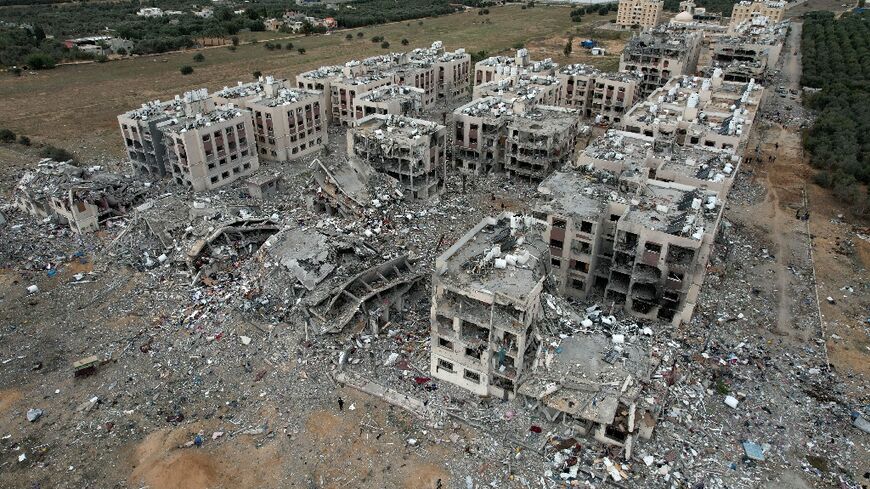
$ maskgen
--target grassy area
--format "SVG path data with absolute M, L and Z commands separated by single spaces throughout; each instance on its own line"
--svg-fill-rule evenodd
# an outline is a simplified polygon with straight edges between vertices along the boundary
M 534 46 L 552 38 L 564 39 L 567 32 L 575 32 L 577 24 L 571 22 L 568 7 L 544 6 L 521 10 L 519 6 L 491 7 L 489 16 L 481 16 L 474 10 L 442 17 L 341 31 L 325 36 L 302 37 L 285 40 L 294 44 L 294 50 L 267 50 L 262 43 L 242 45 L 235 51 L 220 47 L 201 50 L 206 59 L 201 64 L 191 61 L 195 51 L 129 59 L 100 64 L 72 65 L 20 77 L 0 76 L 0 118 L 5 126 L 21 134 L 75 151 L 84 158 L 101 155 L 123 156 L 115 116 L 148 100 L 168 98 L 189 89 L 204 86 L 214 90 L 251 78 L 254 71 L 290 78 L 305 70 L 389 51 L 370 41 L 373 36 L 383 36 L 391 43 L 390 50 L 404 50 L 400 40 L 407 38 L 410 42 L 408 48 L 428 46 L 433 40 L 443 40 L 448 49 L 463 47 L 470 52 L 484 50 L 490 53 L 509 52 L 514 44 L 522 42 L 530 46 L 534 58 L 550 54 L 545 52 L 537 53 Z M 182 76 L 178 68 L 189 64 L 196 70 L 192 75 Z M 603 18 L 591 18 L 584 23 L 602 22 Z M 305 47 L 306 55 L 297 54 L 297 47 Z M 353 41 L 344 39 L 348 31 L 354 35 Z M 361 39 L 355 35 L 361 30 L 364 34 Z

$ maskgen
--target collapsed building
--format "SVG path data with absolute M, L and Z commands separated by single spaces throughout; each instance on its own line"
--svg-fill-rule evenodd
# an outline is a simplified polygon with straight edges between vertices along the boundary
M 160 128 L 173 118 L 180 109 L 178 101 L 164 102 L 154 100 L 142 104 L 140 108 L 132 110 L 118 116 L 119 123 L 127 154 L 132 167 L 138 174 L 155 179 L 163 178 L 168 173 L 166 150 Z
M 432 282 L 431 328 L 431 376 L 450 382 L 479 395 L 506 399 L 514 397 L 518 383 L 534 359 L 540 344 L 539 336 L 535 331 L 536 322 L 541 314 L 541 295 L 546 277 L 546 248 L 541 239 L 541 224 L 528 217 L 502 213 L 496 217 L 484 219 L 436 259 Z
M 425 93 L 423 89 L 400 85 L 387 85 L 358 95 L 354 101 L 354 117 L 358 120 L 374 114 L 385 115 L 394 115 L 420 118 L 424 110 L 428 105 L 425 101 Z
M 139 180 L 126 176 L 103 171 L 100 167 L 82 168 L 67 163 L 50 160 L 41 160 L 35 170 L 26 172 L 13 190 L 14 206 L 35 217 L 56 219 L 62 224 L 67 224 L 71 230 L 78 233 L 93 232 L 99 230 L 101 225 L 109 219 L 122 216 L 144 199 L 149 186 Z
M 725 81 L 747 82 L 752 79 L 760 80 L 764 78 L 768 70 L 776 64 L 780 56 L 787 27 L 787 23 L 773 23 L 764 18 L 758 18 L 742 23 L 730 30 L 728 34 L 719 35 L 711 38 L 705 56 L 704 63 L 705 67 L 704 72 L 708 75 L 717 68 L 722 70 Z
M 349 155 L 367 161 L 376 171 L 384 173 L 397 180 L 406 194 L 415 199 L 429 199 L 441 193 L 444 189 L 446 178 L 446 127 L 433 122 L 422 120 L 390 115 L 385 116 L 376 114 L 360 119 L 355 127 L 347 131 L 347 145 Z
M 475 65 L 474 86 L 497 81 L 520 75 L 536 75 L 544 77 L 554 75 L 558 65 L 549 58 L 539 61 L 531 61 L 528 49 L 521 48 L 516 51 L 515 57 L 501 56 L 494 56 L 478 61 Z
M 579 124 L 581 113 L 575 110 L 544 105 L 526 105 L 521 102 L 492 96 L 474 100 L 454 110 L 454 158 L 453 165 L 465 174 L 480 174 L 496 171 L 507 171 L 511 174 L 540 180 L 553 170 L 572 160 L 577 136 L 586 128 Z
M 556 75 L 560 81 L 562 93 L 560 105 L 577 110 L 586 118 L 593 118 L 596 123 L 605 123 L 620 122 L 622 115 L 640 99 L 641 80 L 637 75 L 629 73 L 614 73 L 602 72 L 590 66 L 581 64 L 575 64 L 561 67 Z
M 655 138 L 657 144 L 666 144 L 672 141 L 679 145 L 695 145 L 729 151 L 736 154 L 742 154 L 762 98 L 763 88 L 752 80 L 746 83 L 725 81 L 721 70 L 715 69 L 712 78 L 690 77 L 686 76 L 673 78 L 664 86 L 656 91 L 645 101 L 634 106 L 625 116 L 621 125 L 626 131 L 641 134 Z
M 697 66 L 702 45 L 702 33 L 695 31 L 680 31 L 664 25 L 647 32 L 642 33 L 630 39 L 626 45 L 620 58 L 619 72 L 634 73 L 641 77 L 641 95 L 645 97 L 666 83 L 671 77 L 694 74 Z
M 661 14 L 663 7 L 663 0 L 619 0 L 616 21 L 616 25 L 622 29 L 651 28 L 659 24 Z

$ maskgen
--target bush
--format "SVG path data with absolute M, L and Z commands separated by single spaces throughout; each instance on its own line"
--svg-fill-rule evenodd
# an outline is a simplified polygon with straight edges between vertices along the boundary
M 198 53 L 193 56 L 193 61 L 199 63 L 205 61 L 205 58 L 203 54 L 202 53 Z
M 122 48 L 118 48 L 115 53 L 121 56 L 125 56 L 128 54 L 126 49 Z
M 300 55 L 304 55 L 306 53 L 306 49 L 303 47 L 299 47 L 297 50 L 297 51 Z
M 27 66 L 34 70 L 51 69 L 55 67 L 56 63 L 55 59 L 49 55 L 41 52 L 37 52 L 30 55 L 26 58 L 25 62 Z
M 183 75 L 188 75 L 193 73 L 194 71 L 193 67 L 192 67 L 188 65 L 185 65 L 180 68 L 180 73 Z
M 364 33 L 360 31 L 360 32 L 357 33 L 357 38 L 361 38 L 364 37 Z
M 294 49 L 294 46 L 292 42 L 286 44 L 285 47 L 286 50 L 290 51 Z
M 252 73 L 253 77 L 256 81 L 258 79 L 262 76 L 262 72 L 258 70 Z
M 105 55 L 99 55 L 94 58 L 97 63 L 104 63 L 108 61 L 108 57 Z
M 68 151 L 64 149 L 55 147 L 51 145 L 46 145 L 39 151 L 39 156 L 43 158 L 50 158 L 56 161 L 61 162 L 73 160 L 74 161 L 75 159 L 74 155 Z
M 22 136 L 19 136 L 18 143 L 21 145 L 26 146 L 30 146 L 31 142 L 30 138 L 24 135 L 20 135 Z
M 345 39 L 347 40 L 351 40 L 353 39 L 353 35 L 349 33 L 347 35 L 346 33 Z
M 381 44 L 381 48 L 386 49 L 387 49 L 390 47 L 390 43 L 387 41 L 383 41 Z
M 374 36 L 371 38 L 371 42 L 374 43 L 382 42 L 384 39 L 384 37 L 382 36 Z
M 8 129 L 0 129 L 0 142 L 7 143 L 11 143 L 15 141 L 16 136 L 14 132 Z
M 237 46 L 235 45 L 231 45 L 227 47 L 227 49 L 233 52 L 237 50 Z
M 524 43 L 522 42 L 517 42 L 513 44 L 513 48 L 516 49 L 520 49 L 524 48 Z
M 407 46 L 409 44 L 409 40 L 405 38 L 404 37 L 401 41 L 401 43 L 403 46 Z

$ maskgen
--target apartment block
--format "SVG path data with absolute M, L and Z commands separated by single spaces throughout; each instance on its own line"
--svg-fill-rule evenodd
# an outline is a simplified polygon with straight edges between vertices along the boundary
M 591 100 L 588 107 L 596 123 L 608 124 L 621 122 L 625 112 L 641 99 L 641 79 L 637 75 L 628 73 L 601 73 L 595 79 Z
M 436 259 L 432 280 L 431 341 L 432 347 L 430 373 L 435 378 L 452 383 L 478 395 L 507 399 L 514 396 L 519 382 L 534 360 L 539 346 L 538 336 L 534 334 L 537 319 L 542 315 L 541 295 L 546 277 L 546 246 L 541 240 L 542 224 L 528 217 L 503 213 L 497 216 L 485 218 Z
M 697 31 L 678 30 L 666 27 L 661 27 L 649 32 L 643 33 L 630 39 L 621 55 L 619 71 L 636 74 L 641 77 L 641 96 L 645 97 L 664 84 L 671 78 L 675 76 L 695 74 L 702 45 L 702 33 Z
M 394 84 L 392 75 L 378 74 L 351 77 L 345 76 L 338 78 L 332 80 L 330 84 L 331 90 L 331 105 L 332 121 L 347 126 L 353 126 L 355 121 L 354 112 L 354 105 L 356 96 L 382 86 Z
M 445 52 L 440 41 L 436 41 L 429 50 L 435 67 L 436 91 L 438 99 L 454 100 L 467 94 L 470 81 L 471 63 L 471 57 L 463 48 L 450 52 Z M 412 63 L 415 59 L 414 51 L 412 52 Z
M 776 65 L 782 50 L 785 36 L 788 28 L 787 23 L 772 23 L 763 18 L 757 18 L 751 21 L 742 23 L 732 29 L 728 33 L 711 38 L 704 59 L 705 73 L 709 74 L 717 68 L 721 69 L 726 81 L 748 82 L 753 79 L 760 80 L 767 74 L 768 70 Z
M 574 159 L 577 136 L 580 131 L 580 114 L 576 110 L 559 107 L 539 105 L 514 115 L 507 121 L 503 165 L 503 170 L 511 176 L 540 181 L 545 178 L 556 169 L 571 165 Z
M 185 93 L 183 99 L 183 116 L 177 117 L 162 129 L 171 174 L 176 182 L 194 191 L 201 191 L 215 189 L 251 175 L 259 168 L 256 145 L 251 139 L 255 134 L 250 112 L 230 104 L 218 107 L 205 89 Z
M 419 118 L 423 115 L 424 109 L 428 106 L 424 102 L 426 94 L 423 89 L 399 85 L 386 85 L 357 95 L 354 100 L 354 118 L 358 120 L 373 114 L 388 115 L 396 115 Z
M 771 22 L 778 22 L 783 20 L 786 8 L 786 2 L 782 1 L 766 0 L 744 0 L 734 4 L 729 23 L 729 27 L 733 28 L 745 22 L 750 22 L 755 19 L 764 18 Z
M 118 120 L 125 146 L 131 165 L 136 173 L 141 175 L 159 179 L 167 175 L 167 157 L 160 127 L 165 124 L 175 116 L 180 109 L 175 102 L 161 102 L 156 100 L 144 103 L 140 108 L 125 113 L 118 116 Z
M 347 145 L 350 156 L 364 160 L 376 170 L 396 179 L 406 194 L 415 199 L 429 199 L 441 193 L 444 189 L 446 174 L 446 127 L 433 122 L 399 116 L 375 114 L 360 119 L 347 133 Z
M 624 29 L 640 28 L 645 29 L 654 27 L 659 24 L 661 14 L 663 6 L 663 0 L 619 0 L 616 21 L 616 25 Z
M 506 137 L 505 131 L 509 120 L 513 113 L 512 104 L 498 97 L 488 97 L 474 100 L 456 109 L 453 114 L 454 126 L 454 132 L 453 165 L 461 172 L 465 174 L 484 174 L 501 168 Z
M 552 75 L 543 76 L 527 74 L 523 75 L 512 75 L 507 77 L 473 86 L 472 99 L 478 99 L 493 96 L 508 100 L 529 107 L 540 104 L 545 105 L 562 105 L 562 92 L 559 79 Z
M 496 81 L 518 75 L 534 75 L 545 76 L 554 75 L 558 65 L 548 58 L 541 61 L 531 61 L 527 48 L 522 48 L 517 50 L 515 57 L 499 56 L 493 56 L 480 61 L 475 64 L 474 85 Z
M 645 101 L 634 106 L 623 119 L 622 126 L 626 131 L 653 137 L 658 144 L 674 143 L 685 146 L 695 145 L 729 151 L 736 154 L 742 154 L 761 100 L 764 89 L 753 81 L 742 83 L 725 81 L 722 70 L 715 69 L 712 78 L 690 77 L 686 76 L 676 77 L 655 92 Z
M 539 187 L 543 201 L 536 207 L 535 216 L 548 222 L 545 238 L 549 245 L 551 267 L 560 295 L 582 299 L 595 295 L 608 303 L 621 304 L 627 312 L 638 317 L 679 323 L 690 319 L 699 294 L 721 216 L 723 205 L 714 192 L 687 185 L 651 179 L 644 172 L 626 172 L 620 175 L 600 170 L 583 169 L 552 173 Z
M 404 64 L 387 71 L 393 76 L 392 84 L 397 85 L 404 85 L 414 87 L 424 91 L 423 102 L 426 107 L 433 105 L 437 97 L 437 91 L 436 68 L 434 64 L 429 62 L 419 62 L 411 64 Z

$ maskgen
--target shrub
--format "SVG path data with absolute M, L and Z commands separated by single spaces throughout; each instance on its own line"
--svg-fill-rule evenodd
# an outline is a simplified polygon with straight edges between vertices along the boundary
M 56 161 L 60 162 L 73 160 L 74 162 L 75 158 L 74 155 L 68 151 L 64 149 L 55 147 L 51 145 L 46 145 L 39 151 L 39 156 L 43 158 L 50 158 Z
M 30 138 L 24 135 L 20 135 L 22 136 L 19 136 L 18 143 L 21 145 L 26 146 L 30 146 L 31 142 Z
M 364 37 L 364 33 L 360 31 L 360 32 L 357 33 L 357 38 L 361 38 Z
M 121 56 L 124 56 L 128 54 L 126 49 L 122 48 L 118 48 L 115 53 Z
M 404 37 L 401 41 L 401 43 L 403 46 L 407 46 L 409 44 L 409 40 L 405 38 Z
M 108 61 L 108 57 L 105 55 L 99 55 L 95 57 L 95 61 L 98 63 L 104 63 Z
M 381 48 L 386 49 L 387 49 L 390 47 L 390 43 L 387 41 L 383 41 L 381 44 Z
M 289 51 L 294 49 L 294 46 L 292 42 L 288 42 L 285 46 L 285 49 Z
M 258 79 L 262 76 L 262 72 L 258 70 L 252 73 L 253 77 L 255 80 Z
M 345 39 L 347 40 L 351 40 L 353 39 L 353 35 L 349 33 L 347 35 L 346 33 Z
M 524 43 L 522 42 L 517 42 L 513 44 L 513 48 L 516 49 L 520 49 L 524 48 Z
M 15 141 L 16 136 L 14 132 L 8 129 L 0 129 L 0 142 L 7 143 L 11 143 Z
M 194 71 L 193 67 L 192 67 L 188 65 L 185 65 L 180 68 L 180 73 L 183 75 L 188 75 L 193 73 Z
M 306 53 L 306 49 L 303 47 L 299 47 L 297 50 L 297 51 L 300 55 L 304 55 Z
M 198 53 L 193 56 L 193 61 L 196 62 L 203 62 L 205 59 L 204 55 L 202 53 Z
M 50 69 L 55 67 L 56 63 L 55 59 L 46 53 L 38 52 L 28 56 L 25 61 L 26 65 L 35 70 Z
M 237 36 L 232 36 L 231 39 L 232 46 L 238 46 L 239 42 L 239 37 Z

